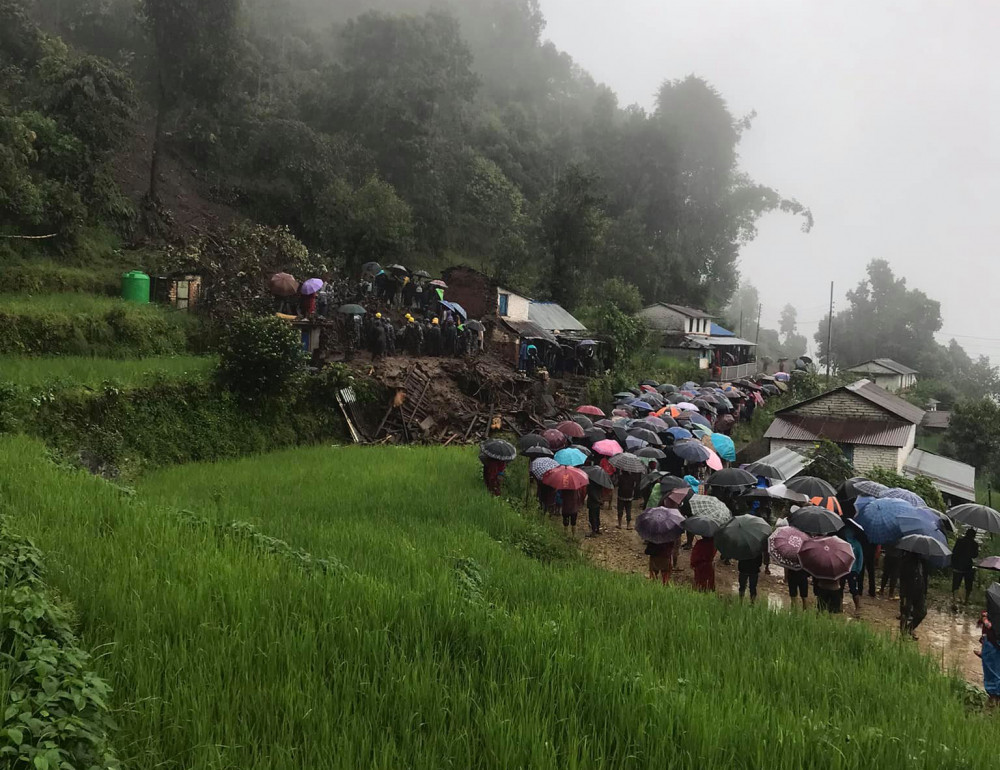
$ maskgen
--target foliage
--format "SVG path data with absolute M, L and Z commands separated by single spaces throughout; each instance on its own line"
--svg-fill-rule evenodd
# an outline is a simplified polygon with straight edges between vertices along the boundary
M 919 766 L 989 767 L 999 735 L 995 721 L 967 712 L 960 689 L 927 657 L 865 627 L 807 613 L 774 613 L 567 562 L 550 565 L 527 557 L 513 545 L 529 527 L 526 519 L 484 492 L 475 451 L 432 448 L 317 448 L 231 463 L 198 465 L 158 472 L 145 480 L 131 500 L 98 480 L 68 475 L 46 463 L 38 446 L 22 438 L 0 440 L 5 497 L 18 511 L 18 526 L 60 562 L 52 585 L 77 608 L 88 643 L 107 646 L 96 664 L 113 688 L 120 724 L 117 741 L 136 767 L 156 767 L 183 755 L 185 767 L 440 767 L 614 767 L 628 755 L 648 766 L 704 767 L 707 756 L 752 766 L 835 768 L 903 767 L 898 747 L 912 747 Z M 243 521 L 290 546 L 345 565 L 328 575 L 176 515 L 181 508 L 219 525 Z M 732 648 L 756 660 L 789 662 L 731 666 Z M 746 693 L 769 693 L 751 712 L 746 709 Z M 691 725 L 672 739 L 659 740 L 676 724 Z M 798 666 L 803 650 L 814 651 L 814 665 Z M 372 728 L 381 736 L 373 759 Z M 731 646 L 717 644 L 723 629 Z
M 600 334 L 609 341 L 612 348 L 613 356 L 612 369 L 617 362 L 628 362 L 645 344 L 649 335 L 648 329 L 644 321 L 636 316 L 623 311 L 615 304 L 609 301 L 600 308 L 597 329 Z
M 853 466 L 837 444 L 827 439 L 823 439 L 815 444 L 805 455 L 812 461 L 808 467 L 808 475 L 823 479 L 830 483 L 835 488 L 845 481 L 857 475 Z
M 221 383 L 249 404 L 259 404 L 291 392 L 303 372 L 307 358 L 302 348 L 299 333 L 291 324 L 274 316 L 244 316 L 229 324 L 221 346 L 218 375 Z
M 190 315 L 150 305 L 136 305 L 119 299 L 78 294 L 58 294 L 54 295 L 0 295 L 0 322 L 5 332 L 0 338 L 0 355 L 81 355 L 128 358 L 177 354 L 197 349 L 201 335 L 201 329 L 195 318 Z
M 0 381 L 4 381 L 23 389 L 97 388 L 106 383 L 123 388 L 130 388 L 163 380 L 196 378 L 208 374 L 215 366 L 215 358 L 194 356 L 148 357 L 131 360 L 120 360 L 90 357 L 65 356 L 45 358 L 33 357 L 3 356 L 0 360 Z
M 602 283 L 598 291 L 598 296 L 615 307 L 623 313 L 633 315 L 642 309 L 642 297 L 638 288 L 634 285 L 628 283 L 617 277 L 612 277 Z
M 902 475 L 891 469 L 877 468 L 872 469 L 865 477 L 871 480 L 889 487 L 906 489 L 915 493 L 924 499 L 928 506 L 938 511 L 943 512 L 948 508 L 942 495 L 929 478 L 919 475 L 915 478 L 910 478 Z
M 12 533 L 5 517 L 0 517 L 0 638 L 0 684 L 3 688 L 0 724 L 0 753 L 5 767 L 44 770 L 48 768 L 119 768 L 108 738 L 115 728 L 108 703 L 111 688 L 93 672 L 93 659 L 79 646 L 65 611 L 57 605 L 43 579 L 42 555 L 28 539 Z
M 960 461 L 971 465 L 996 478 L 1000 477 L 1000 405 L 992 397 L 975 401 L 960 401 L 954 406 L 949 427 L 940 446 L 943 453 Z

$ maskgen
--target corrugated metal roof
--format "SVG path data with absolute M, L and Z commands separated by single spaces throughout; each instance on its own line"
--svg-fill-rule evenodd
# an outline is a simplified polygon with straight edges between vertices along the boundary
M 787 415 L 774 418 L 764 437 L 770 439 L 782 439 L 796 441 L 814 441 L 825 438 L 838 443 L 899 448 L 907 444 L 914 426 L 910 423 L 878 420 L 862 420 Z
M 930 429 L 945 430 L 950 427 L 951 415 L 951 411 L 926 411 L 921 424 L 925 428 Z
M 754 462 L 766 463 L 779 469 L 783 474 L 786 480 L 790 479 L 802 472 L 813 461 L 793 449 L 782 447 Z
M 707 339 L 708 344 L 713 347 L 730 346 L 745 346 L 756 347 L 756 343 L 751 342 L 734 336 L 730 337 L 724 336 L 709 336 Z
M 849 368 L 847 371 L 866 374 L 872 373 L 883 374 L 897 374 L 902 375 L 919 374 L 916 370 L 899 363 L 891 359 L 885 358 L 878 358 L 870 360 Z
M 974 502 L 976 498 L 975 487 L 975 468 L 964 463 L 914 448 L 905 463 L 902 470 L 903 474 L 912 478 L 918 475 L 927 477 L 937 489 L 943 493 L 965 500 Z
M 543 339 L 554 344 L 558 344 L 556 337 L 547 330 L 530 321 L 512 321 L 507 319 L 501 318 L 501 322 L 516 333 L 525 338 L 536 338 Z
M 684 306 L 662 302 L 658 302 L 653 305 L 647 307 L 642 310 L 649 310 L 656 307 L 665 307 L 689 318 L 702 319 L 710 319 L 714 317 L 700 310 Z
M 923 420 L 924 411 L 901 398 L 890 393 L 884 389 L 867 380 L 861 380 L 845 387 L 850 391 L 859 395 L 878 406 L 913 424 L 918 424 Z
M 587 331 L 586 327 L 561 306 L 555 303 L 532 301 L 529 306 L 529 320 L 544 329 L 551 331 Z

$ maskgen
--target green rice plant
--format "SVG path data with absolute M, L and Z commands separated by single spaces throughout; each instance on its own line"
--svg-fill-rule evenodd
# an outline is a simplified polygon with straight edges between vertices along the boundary
M 202 379 L 212 371 L 216 364 L 215 357 L 179 355 L 138 359 L 113 359 L 76 356 L 42 357 L 18 356 L 0 356 L 0 380 L 25 389 L 96 388 L 108 382 L 122 388 L 131 388 L 163 380 L 183 380 Z
M 534 559 L 514 545 L 543 525 L 484 492 L 474 449 L 313 447 L 238 461 L 178 467 L 152 474 L 131 497 L 92 477 L 68 474 L 46 463 L 42 446 L 25 438 L 0 438 L 0 499 L 19 529 L 43 546 L 52 571 L 50 580 L 78 611 L 82 640 L 100 650 L 99 672 L 114 687 L 118 754 L 127 766 L 171 768 L 740 768 L 980 768 L 992 766 L 1000 735 L 997 720 L 965 707 L 965 685 L 944 675 L 912 646 L 811 613 L 777 613 L 595 569 L 574 559 Z M 225 528 L 236 520 L 311 556 L 344 565 L 333 571 L 306 569 L 283 549 L 269 550 L 255 537 L 233 537 Z

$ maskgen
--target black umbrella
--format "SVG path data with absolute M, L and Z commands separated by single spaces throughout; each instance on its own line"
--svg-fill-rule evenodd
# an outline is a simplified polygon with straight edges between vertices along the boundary
M 634 428 L 628 431 L 628 435 L 646 442 L 652 445 L 659 446 L 663 444 L 663 443 L 658 434 L 650 430 L 641 428 Z
M 514 446 L 505 440 L 494 439 L 484 442 L 480 447 L 480 452 L 483 456 L 500 461 L 508 462 L 514 460 L 517 455 L 517 451 Z
M 861 496 L 867 496 L 865 493 L 857 489 L 856 484 L 859 482 L 865 482 L 869 480 L 860 477 L 856 477 L 843 482 L 837 487 L 836 494 L 837 498 L 842 501 L 852 501 Z
M 536 459 L 542 457 L 553 457 L 554 455 L 553 451 L 547 446 L 532 446 L 522 451 L 522 452 L 527 458 Z
M 364 307 L 356 304 L 345 304 L 338 309 L 339 313 L 347 315 L 363 315 L 367 312 Z
M 769 479 L 785 481 L 785 473 L 775 466 L 770 464 L 757 461 L 746 466 L 746 470 L 756 476 L 761 476 Z
M 763 519 L 754 515 L 742 515 L 736 517 L 718 531 L 715 535 L 715 544 L 723 558 L 734 560 L 745 560 L 752 559 L 762 554 L 767 547 L 768 538 L 771 533 L 771 526 Z
M 811 498 L 816 497 L 824 498 L 831 497 L 836 497 L 836 491 L 831 484 L 822 479 L 808 476 L 800 476 L 792 479 L 786 482 L 786 486 L 794 491 L 805 494 Z
M 640 382 L 639 385 L 644 386 L 656 388 L 659 387 L 659 383 L 657 381 L 648 379 Z
M 601 428 L 593 427 L 585 430 L 585 439 L 592 444 L 606 439 L 606 434 Z
M 661 460 L 666 458 L 666 454 L 661 450 L 654 447 L 646 447 L 635 452 L 636 456 L 643 458 L 649 458 L 657 460 Z
M 898 541 L 895 546 L 897 549 L 939 559 L 951 557 L 952 552 L 946 545 L 936 538 L 927 535 L 917 534 L 913 534 L 905 537 Z
M 619 444 L 625 447 L 629 433 L 625 428 L 619 425 L 614 425 L 612 428 L 612 432 Z
M 413 276 L 416 277 L 429 279 L 431 276 L 427 271 L 419 270 L 412 273 Z
M 532 447 L 550 447 L 547 441 L 543 436 L 532 433 L 528 433 L 518 439 L 518 443 L 519 449 L 523 452 Z
M 556 429 L 560 422 L 553 420 L 546 420 L 542 422 L 545 430 Z
M 953 521 L 994 534 L 1000 534 L 1000 513 L 993 509 L 983 505 L 973 504 L 963 504 L 947 510 L 947 514 Z
M 385 268 L 388 271 L 390 271 L 404 275 L 409 275 L 409 269 L 404 266 L 397 264 L 395 264 Z
M 585 431 L 594 427 L 593 423 L 586 415 L 578 414 L 574 414 L 570 419 L 580 425 Z
M 806 534 L 817 536 L 823 536 L 835 534 L 845 526 L 845 522 L 839 515 L 822 507 L 810 505 L 799 508 L 788 517 L 788 523 Z
M 707 482 L 708 486 L 713 487 L 749 487 L 757 485 L 757 477 L 751 473 L 738 468 L 725 468 L 714 473 L 708 477 Z
M 590 478 L 590 483 L 605 489 L 612 489 L 614 485 L 610 476 L 599 466 L 585 466 L 580 469 Z
M 639 488 L 640 492 L 645 492 L 645 490 L 650 488 L 670 474 L 664 471 L 653 471 L 643 476 L 639 484 Z
M 480 321 L 476 320 L 472 320 L 465 323 L 465 328 L 473 331 L 480 332 L 485 331 L 485 327 Z
M 677 386 L 672 384 L 662 384 L 657 387 L 657 391 L 662 395 L 668 395 L 666 394 L 676 393 L 678 390 Z
M 724 526 L 718 520 L 699 516 L 694 516 L 686 519 L 682 524 L 682 527 L 686 532 L 703 537 L 709 537 L 714 538 L 719 531 Z
M 380 264 L 377 262 L 368 262 L 363 265 L 361 269 L 362 275 L 375 275 L 382 269 Z

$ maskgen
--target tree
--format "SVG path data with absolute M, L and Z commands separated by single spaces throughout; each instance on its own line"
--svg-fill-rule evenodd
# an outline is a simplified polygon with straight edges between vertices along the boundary
M 919 475 L 915 478 L 906 477 L 892 469 L 875 467 L 867 475 L 868 479 L 892 488 L 900 488 L 909 490 L 922 497 L 929 507 L 941 512 L 946 511 L 946 505 L 942 495 L 929 478 Z
M 220 348 L 219 379 L 222 385 L 235 393 L 248 404 L 260 406 L 263 401 L 286 394 L 304 371 L 306 359 L 298 333 L 292 325 L 274 316 L 242 316 L 233 321 L 227 328 L 227 334 Z
M 744 338 L 753 341 L 757 334 L 757 327 L 761 304 L 759 292 L 751 282 L 743 282 L 731 299 L 724 312 L 724 319 L 731 331 Z
M 591 279 L 596 261 L 607 227 L 607 220 L 602 207 L 603 199 L 597 190 L 597 177 L 577 166 L 570 166 L 562 176 L 553 192 L 543 203 L 542 226 L 542 241 L 551 259 L 548 287 L 554 300 L 569 308 L 575 308 L 582 296 L 586 282 Z
M 795 334 L 797 330 L 797 310 L 792 304 L 786 304 L 782 311 L 779 323 L 779 331 L 786 340 L 790 336 Z
M 1000 405 L 993 399 L 988 398 L 975 401 L 963 401 L 956 404 L 953 410 L 949 427 L 940 446 L 943 453 L 960 461 L 986 471 L 995 476 L 1000 468 Z
M 835 487 L 856 475 L 855 469 L 837 444 L 827 439 L 823 439 L 815 444 L 805 455 L 812 461 L 808 467 L 808 475 L 823 479 Z

